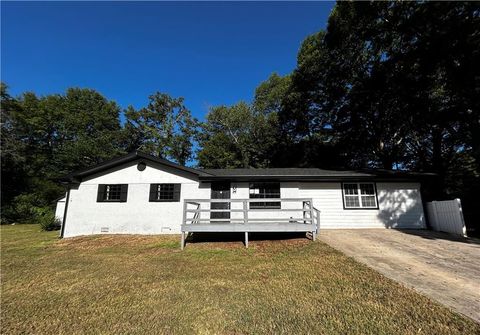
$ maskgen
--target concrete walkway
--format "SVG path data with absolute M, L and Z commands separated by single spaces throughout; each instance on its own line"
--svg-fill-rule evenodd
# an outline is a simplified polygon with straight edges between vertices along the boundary
M 480 323 L 480 240 L 474 239 L 455 238 L 447 234 L 429 231 L 413 230 L 372 229 L 364 230 L 322 230 L 319 235 L 320 239 L 339 250 L 394 280 L 414 289 L 423 294 L 475 320 Z

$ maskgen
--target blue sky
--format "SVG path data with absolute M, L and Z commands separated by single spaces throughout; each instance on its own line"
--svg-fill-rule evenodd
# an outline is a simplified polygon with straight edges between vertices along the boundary
M 1 2 L 1 44 L 2 50 L 1 79 L 9 85 L 11 95 L 17 95 L 28 90 L 41 94 L 62 93 L 69 87 L 86 87 L 95 89 L 124 108 L 131 104 L 137 108 L 146 105 L 148 96 L 157 90 L 176 97 L 183 96 L 187 106 L 197 118 L 202 119 L 211 105 L 232 104 L 241 100 L 251 101 L 256 86 L 274 72 L 287 75 L 295 66 L 297 53 L 303 39 L 308 35 L 325 28 L 333 2 L 202 2 L 198 3 L 122 2 L 42 2 Z

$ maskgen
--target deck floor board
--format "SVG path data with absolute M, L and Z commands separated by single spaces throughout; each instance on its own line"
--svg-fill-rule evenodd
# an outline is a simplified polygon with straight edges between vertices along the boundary
M 199 224 L 192 224 L 182 225 L 182 231 L 185 232 L 308 232 L 315 231 L 316 229 L 315 225 L 311 224 L 295 223 L 283 223 L 270 222 L 266 223 L 243 224 L 233 223 L 221 223 Z

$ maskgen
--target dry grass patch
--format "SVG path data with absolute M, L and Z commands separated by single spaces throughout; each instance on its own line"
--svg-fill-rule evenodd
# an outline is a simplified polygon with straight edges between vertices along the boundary
M 1 226 L 2 240 L 2 333 L 57 334 L 125 333 L 134 334 L 308 334 L 394 334 L 480 334 L 479 325 L 386 278 L 320 242 L 312 243 L 304 239 L 252 241 L 249 250 L 245 249 L 240 241 L 190 243 L 182 253 L 179 249 L 179 236 L 100 236 L 58 240 L 55 232 L 40 232 L 38 226 Z

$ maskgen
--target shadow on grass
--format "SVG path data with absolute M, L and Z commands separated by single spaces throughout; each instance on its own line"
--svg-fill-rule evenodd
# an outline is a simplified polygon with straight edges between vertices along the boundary
M 186 241 L 188 243 L 194 243 L 217 242 L 239 242 L 244 243 L 244 233 L 226 233 L 222 232 L 216 233 L 209 232 L 207 233 L 190 233 Z M 269 241 L 290 240 L 307 239 L 306 234 L 301 232 L 300 233 L 294 232 L 278 232 L 260 233 L 249 233 L 249 241 Z

